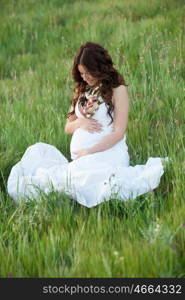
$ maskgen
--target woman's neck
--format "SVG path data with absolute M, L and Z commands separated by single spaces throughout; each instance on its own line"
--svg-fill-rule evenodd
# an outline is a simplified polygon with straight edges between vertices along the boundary
M 101 83 L 95 83 L 97 84 L 93 85 L 92 86 L 87 84 L 87 86 L 89 89 L 94 90 L 96 88 L 101 86 Z

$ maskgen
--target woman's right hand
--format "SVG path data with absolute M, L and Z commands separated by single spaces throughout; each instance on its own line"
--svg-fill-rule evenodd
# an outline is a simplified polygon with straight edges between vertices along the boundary
M 80 128 L 85 130 L 91 133 L 97 132 L 101 132 L 102 130 L 102 125 L 96 121 L 97 120 L 90 118 L 92 119 L 84 118 L 78 118 L 78 128 Z

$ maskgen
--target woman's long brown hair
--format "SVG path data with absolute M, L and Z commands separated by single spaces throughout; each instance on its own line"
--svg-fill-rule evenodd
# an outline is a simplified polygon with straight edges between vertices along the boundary
M 105 102 L 108 107 L 108 113 L 113 122 L 113 119 L 111 113 L 114 109 L 114 104 L 113 106 L 112 100 L 113 90 L 111 89 L 118 87 L 119 85 L 123 85 L 127 86 L 125 82 L 124 77 L 114 68 L 112 58 L 108 53 L 106 49 L 105 49 L 100 45 L 96 43 L 90 42 L 86 42 L 85 44 L 81 45 L 74 59 L 72 71 L 72 77 L 76 84 L 74 91 L 74 96 L 71 103 L 73 110 L 66 115 L 69 117 L 75 113 L 75 106 L 77 102 L 80 95 L 85 92 L 87 84 L 82 78 L 78 69 L 78 64 L 85 66 L 89 73 L 98 80 L 98 83 L 101 83 L 100 88 L 100 93 Z

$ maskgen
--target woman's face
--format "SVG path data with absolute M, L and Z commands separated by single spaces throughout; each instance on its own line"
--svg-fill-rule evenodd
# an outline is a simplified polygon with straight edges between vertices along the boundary
M 78 71 L 79 69 L 80 74 L 84 81 L 86 81 L 88 85 L 93 86 L 99 81 L 89 73 L 85 66 L 79 64 L 78 67 Z

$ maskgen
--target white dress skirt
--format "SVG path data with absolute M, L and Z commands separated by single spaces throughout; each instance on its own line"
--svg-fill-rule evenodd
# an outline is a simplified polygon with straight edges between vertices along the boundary
M 90 133 L 80 128 L 74 131 L 70 144 L 71 162 L 69 162 L 63 154 L 55 146 L 40 142 L 28 147 L 22 158 L 12 169 L 9 176 L 7 186 L 9 195 L 17 202 L 24 198 L 27 199 L 39 198 L 40 192 L 49 193 L 54 190 L 61 191 L 65 193 L 82 205 L 90 208 L 110 199 L 116 199 L 123 200 L 134 199 L 138 196 L 146 193 L 158 187 L 160 179 L 164 172 L 162 161 L 166 159 L 157 157 L 150 157 L 144 165 L 129 166 L 129 159 L 128 148 L 126 142 L 126 136 L 112 147 L 104 151 L 88 155 L 75 159 L 75 151 L 91 147 L 100 142 L 102 138 L 112 132 L 114 126 L 109 125 L 110 119 L 105 102 L 103 102 L 93 117 L 103 126 L 103 130 L 99 133 Z M 84 117 L 80 112 L 77 103 L 75 110 L 77 117 Z

